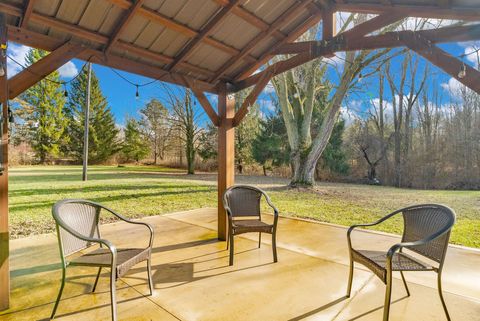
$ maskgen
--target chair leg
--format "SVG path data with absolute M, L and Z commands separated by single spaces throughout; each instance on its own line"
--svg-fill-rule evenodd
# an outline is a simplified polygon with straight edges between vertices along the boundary
M 92 289 L 92 293 L 95 292 L 101 272 L 102 268 L 100 267 L 99 267 L 95 281 Z
M 351 292 L 353 280 L 354 267 L 354 263 L 352 259 L 350 259 L 349 276 L 347 288 L 347 292 L 346 296 L 348 299 L 351 295 Z
M 277 256 L 276 241 L 276 233 L 274 233 L 276 232 L 272 233 L 272 246 L 273 256 L 273 260 L 275 263 L 278 262 Z
M 62 281 L 60 289 L 58 294 L 57 299 L 54 306 L 50 319 L 53 319 L 56 313 L 63 291 L 65 285 L 66 273 L 66 268 L 67 267 L 63 266 L 62 271 Z
M 229 265 L 232 266 L 233 264 L 234 247 L 234 242 L 233 233 L 229 233 L 230 246 L 229 261 Z
M 116 321 L 117 320 L 117 316 L 116 297 L 116 283 L 115 285 L 116 279 L 116 269 L 117 268 L 113 267 L 111 268 L 110 283 L 111 303 L 111 305 L 112 321 Z
M 438 274 L 438 279 L 437 277 L 438 285 L 438 290 L 439 294 L 443 307 L 444 310 L 448 321 L 451 321 L 451 319 L 445 302 L 442 291 L 441 276 L 441 270 Z
M 407 293 L 407 296 L 410 296 L 410 292 L 405 278 L 404 275 L 403 271 L 400 271 L 403 282 Z
M 226 250 L 230 249 L 229 248 L 229 245 L 230 237 L 228 236 L 226 241 L 227 245 Z
M 153 295 L 153 284 L 151 270 L 151 259 L 150 257 L 147 261 L 147 272 L 149 288 L 150 292 L 150 295 Z
M 258 248 L 262 247 L 261 246 L 261 238 L 262 234 L 263 233 L 259 232 L 259 237 Z
M 392 272 L 391 270 L 387 270 L 386 290 L 385 298 L 384 307 L 383 321 L 388 321 L 391 301 L 392 283 Z

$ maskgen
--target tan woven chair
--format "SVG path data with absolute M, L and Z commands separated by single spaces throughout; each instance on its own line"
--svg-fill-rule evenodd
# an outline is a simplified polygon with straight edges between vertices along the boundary
M 103 267 L 111 268 L 110 281 L 111 303 L 112 320 L 117 320 L 116 313 L 116 294 L 115 281 L 124 275 L 132 267 L 141 261 L 147 261 L 147 267 L 148 283 L 151 296 L 153 289 L 151 273 L 151 251 L 153 243 L 153 228 L 147 223 L 132 221 L 101 205 L 87 200 L 62 200 L 55 204 L 52 211 L 56 226 L 62 264 L 62 281 L 58 296 L 51 315 L 52 320 L 57 310 L 65 284 L 67 266 L 90 266 L 99 268 L 92 290 L 94 292 Z M 144 248 L 117 248 L 109 241 L 101 238 L 99 228 L 99 220 L 102 210 L 111 214 L 125 222 L 145 226 L 148 230 L 150 235 L 148 246 Z M 94 245 L 100 245 L 100 247 L 85 254 L 70 259 L 71 256 Z
M 277 263 L 276 238 L 276 234 L 278 218 L 278 211 L 266 193 L 260 189 L 256 187 L 245 185 L 236 185 L 227 189 L 223 196 L 223 202 L 228 218 L 229 239 L 227 240 L 230 245 L 229 265 L 233 265 L 234 245 L 234 236 L 237 235 L 250 232 L 259 232 L 259 239 L 258 248 L 261 244 L 261 237 L 262 233 L 267 233 L 272 235 L 272 240 L 273 260 Z M 274 221 L 272 225 L 261 221 L 260 204 L 263 195 L 268 205 L 273 209 L 274 215 Z
M 437 282 L 439 294 L 447 319 L 451 320 L 442 293 L 441 276 L 449 240 L 451 230 L 455 222 L 455 212 L 446 206 L 431 204 L 426 204 L 407 207 L 391 213 L 374 223 L 353 225 L 349 229 L 347 233 L 348 244 L 350 252 L 350 272 L 347 290 L 347 297 L 350 297 L 352 285 L 354 268 L 354 262 L 360 263 L 368 268 L 386 284 L 386 290 L 383 320 L 388 321 L 391 301 L 392 281 L 392 271 L 400 271 L 403 282 L 408 296 L 411 296 L 404 276 L 403 271 L 432 271 L 438 274 Z M 351 234 L 354 228 L 371 226 L 379 224 L 399 213 L 403 215 L 404 228 L 401 243 L 395 244 L 387 252 L 353 249 L 351 239 Z M 416 257 L 403 252 L 404 248 L 416 253 L 436 263 L 431 265 L 422 261 Z

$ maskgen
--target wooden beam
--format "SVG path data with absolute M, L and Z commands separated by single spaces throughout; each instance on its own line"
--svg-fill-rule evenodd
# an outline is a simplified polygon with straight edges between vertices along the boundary
M 480 94 L 480 72 L 474 68 L 473 68 L 436 46 L 425 37 L 418 36 L 416 37 L 410 37 L 403 40 L 407 47 L 414 51 L 441 69 L 461 83 L 479 94 Z M 461 70 L 465 70 L 465 75 L 460 77 L 459 73 Z
M 11 78 L 8 82 L 9 92 L 9 99 L 13 99 L 26 90 L 72 59 L 78 56 L 83 51 L 87 49 L 78 45 L 74 45 L 70 43 L 66 43 L 46 56 Z
M 232 119 L 235 113 L 235 100 L 233 95 L 227 95 L 226 83 L 221 83 L 218 98 L 218 105 L 220 121 L 220 125 L 218 129 L 218 150 L 217 154 L 218 166 L 218 198 L 217 202 L 218 210 L 218 240 L 226 240 L 227 234 L 227 222 L 226 213 L 223 206 L 223 195 L 226 189 L 234 184 L 235 172 L 234 159 L 235 161 L 235 129 L 232 123 Z
M 300 47 L 305 51 L 301 51 L 298 47 L 296 50 L 299 54 L 288 59 L 275 63 L 274 76 L 303 64 L 311 60 L 337 52 L 342 51 L 371 50 L 385 48 L 403 47 L 406 39 L 418 37 L 424 37 L 428 39 L 433 43 L 456 42 L 480 40 L 480 24 L 474 25 L 451 27 L 447 27 L 413 32 L 409 31 L 390 32 L 380 35 L 355 38 L 343 38 L 339 36 L 335 37 L 331 42 L 325 43 L 316 41 L 312 42 L 303 42 L 291 44 Z M 233 90 L 238 91 L 249 87 L 255 85 L 262 76 L 265 71 L 232 84 Z
M 303 34 L 310 28 L 317 24 L 320 20 L 321 16 L 321 11 L 315 6 L 313 6 L 313 15 L 307 19 L 301 24 L 291 32 L 288 35 L 284 40 L 276 44 L 271 48 L 267 49 L 260 57 L 255 64 L 254 64 L 239 72 L 233 79 L 240 80 L 249 76 L 267 62 L 273 56 L 272 52 L 284 44 L 289 42 L 294 41 Z
M 253 89 L 245 99 L 238 111 L 236 113 L 233 119 L 233 126 L 235 127 L 239 125 L 247 114 L 249 110 L 249 107 L 253 105 L 257 99 L 260 94 L 266 86 L 271 79 L 273 75 L 273 70 L 266 70 L 266 71 L 259 80 Z
M 271 35 L 274 31 L 278 29 L 283 25 L 287 24 L 304 10 L 307 5 L 311 3 L 311 0 L 299 0 L 292 5 L 278 17 L 268 29 L 260 33 L 243 48 L 238 55 L 230 59 L 220 67 L 215 76 L 211 80 L 212 83 L 217 81 L 241 59 L 248 55 L 259 43 Z
M 197 89 L 193 82 L 191 80 L 185 79 L 192 91 L 195 95 L 197 99 L 200 103 L 202 107 L 212 122 L 216 127 L 220 126 L 220 120 L 218 115 L 203 92 L 202 91 Z
M 145 0 L 136 0 L 132 6 L 128 9 L 127 13 L 123 16 L 121 20 L 117 25 L 111 36 L 107 45 L 104 51 L 108 54 L 114 45 L 115 45 L 121 34 L 125 29 L 138 11 L 141 7 L 144 1 Z
M 8 92 L 7 69 L 6 52 L 7 38 L 6 15 L 0 12 L 0 63 L 4 70 L 5 74 L 0 77 L 0 100 L 2 117 L 1 118 L 2 123 L 0 126 L 0 151 L 4 169 L 0 176 L 0 310 L 4 310 L 9 308 L 10 292 L 9 250 L 8 202 Z
M 322 12 L 322 39 L 326 41 L 328 41 L 332 39 L 335 35 L 336 31 L 336 22 L 335 11 L 331 10 L 327 10 Z
M 393 7 L 390 5 L 374 3 L 363 3 L 354 2 L 350 3 L 337 3 L 335 7 L 337 11 L 371 14 L 379 14 L 393 10 L 398 13 L 410 17 L 445 19 L 475 21 L 479 21 L 480 11 L 480 6 L 460 8 L 456 7 L 452 8 L 443 8 L 434 6 L 418 5 L 406 5 L 396 4 Z
M 187 37 L 192 38 L 196 37 L 199 33 L 199 31 L 193 29 L 188 26 L 175 21 L 169 17 L 149 8 L 143 7 L 138 10 L 138 14 L 151 21 L 162 25 L 169 29 L 177 32 L 182 34 Z M 211 37 L 207 37 L 203 39 L 205 43 L 224 52 L 228 54 L 233 55 L 238 53 L 238 49 L 221 42 Z M 128 9 L 132 6 L 132 2 L 128 0 L 106 0 L 124 9 Z M 245 60 L 254 62 L 255 58 L 251 56 L 247 56 Z
M 175 58 L 174 60 L 167 68 L 169 71 L 173 69 L 180 63 L 188 58 L 207 36 L 214 32 L 215 28 L 217 28 L 226 18 L 232 11 L 242 0 L 232 0 L 228 5 L 224 7 L 214 15 L 195 37 L 185 46 Z
M 21 17 L 21 20 L 19 26 L 22 27 L 26 27 L 30 18 L 31 14 L 32 14 L 35 0 L 25 0 L 24 10 L 23 13 L 23 17 Z
M 130 59 L 121 57 L 113 54 L 106 55 L 101 51 L 92 49 L 88 49 L 79 54 L 77 58 L 86 61 L 92 60 L 92 62 L 106 66 L 151 78 L 180 85 L 184 85 L 183 79 L 179 76 L 190 78 L 190 76 L 182 74 L 178 72 L 167 72 L 160 67 L 142 62 L 136 62 Z M 54 50 L 63 44 L 62 40 L 49 37 L 49 36 L 14 26 L 8 26 L 8 36 L 9 40 L 24 45 L 50 51 Z M 217 88 L 213 85 L 201 80 L 195 80 L 195 85 L 201 90 L 214 93 L 217 93 Z

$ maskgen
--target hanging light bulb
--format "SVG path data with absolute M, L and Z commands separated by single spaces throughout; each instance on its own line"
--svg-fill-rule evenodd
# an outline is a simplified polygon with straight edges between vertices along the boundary
M 361 72 L 358 77 L 358 82 L 361 82 L 363 80 L 363 76 Z
M 140 86 L 136 85 L 136 96 L 135 94 L 137 100 L 139 97 L 139 87 Z
M 0 61 L 0 77 L 6 76 L 5 75 L 5 68 L 2 61 L 1 63 Z
M 68 92 L 66 86 L 66 84 L 64 84 L 64 97 L 68 97 Z
M 9 105 L 8 108 L 8 119 L 9 123 L 14 124 L 15 122 L 14 116 L 12 111 Z
M 466 77 L 466 67 L 465 63 L 462 63 L 462 65 L 461 69 L 458 74 L 458 78 L 462 79 Z

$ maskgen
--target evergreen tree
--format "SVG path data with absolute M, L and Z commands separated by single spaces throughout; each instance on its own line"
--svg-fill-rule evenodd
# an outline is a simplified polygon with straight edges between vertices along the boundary
M 134 160 L 137 162 L 144 158 L 150 153 L 150 149 L 148 141 L 142 132 L 140 126 L 139 122 L 132 118 L 128 118 L 126 124 L 124 133 L 125 137 L 122 149 L 122 152 L 127 160 Z
M 89 117 L 89 163 L 100 163 L 105 161 L 121 149 L 120 148 L 117 138 L 119 131 L 116 127 L 114 117 L 102 92 L 99 85 L 99 81 L 94 72 L 92 70 L 91 83 L 91 93 Z M 70 143 L 68 147 L 69 154 L 79 161 L 82 160 L 84 141 L 84 127 L 88 76 L 88 72 L 85 68 L 76 80 L 72 81 L 69 101 L 66 106 L 66 113 L 69 120 L 68 133 L 70 137 Z
M 317 168 L 320 167 L 327 169 L 334 173 L 339 174 L 347 174 L 349 170 L 349 166 L 347 162 L 347 157 L 345 152 L 343 148 L 343 134 L 345 130 L 345 122 L 343 119 L 339 119 L 339 120 L 335 125 L 330 138 L 329 142 L 326 147 L 321 157 L 320 161 L 317 165 Z
M 22 119 L 24 127 L 23 131 L 29 140 L 39 162 L 44 163 L 47 161 L 60 156 L 61 149 L 68 141 L 68 135 L 65 135 L 67 120 L 64 113 L 65 98 L 62 89 L 59 72 L 55 71 L 48 76 L 48 79 L 53 81 L 43 80 L 26 90 L 20 97 L 23 103 L 21 104 L 17 113 Z M 47 55 L 48 52 L 37 49 L 31 49 L 26 56 L 26 61 L 30 65 L 36 62 Z

